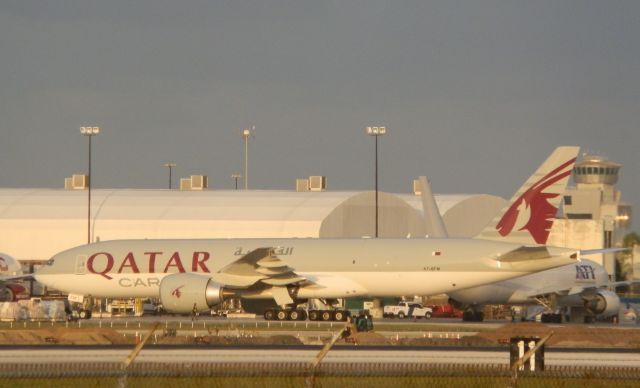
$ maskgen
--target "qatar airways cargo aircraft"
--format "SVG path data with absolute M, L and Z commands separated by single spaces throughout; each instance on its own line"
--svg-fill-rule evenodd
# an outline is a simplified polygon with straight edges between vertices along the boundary
M 37 281 L 75 296 L 90 295 L 94 297 L 131 298 L 159 297 L 166 311 L 183 313 L 205 311 L 229 298 L 241 298 L 245 310 L 262 314 L 268 319 L 305 319 L 308 312 L 297 307 L 309 299 L 318 299 L 328 302 L 340 298 L 439 294 L 499 281 L 572 263 L 579 258 L 579 250 L 544 246 L 578 153 L 579 147 L 559 147 L 552 154 L 525 183 L 502 213 L 475 239 L 295 239 L 202 239 L 116 240 L 77 247 L 57 254 L 35 274 Z M 346 320 L 346 311 L 309 311 L 309 319 Z

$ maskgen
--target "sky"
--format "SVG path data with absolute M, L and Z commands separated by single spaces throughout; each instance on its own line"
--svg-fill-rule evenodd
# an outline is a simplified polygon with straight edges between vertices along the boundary
M 365 126 L 387 126 L 387 134 L 378 141 L 380 190 L 409 193 L 414 177 L 428 175 L 435 193 L 488 193 L 508 198 L 557 145 L 574 145 L 622 164 L 619 186 L 623 200 L 631 204 L 640 218 L 640 20 L 640 2 L 632 0 L 447 1 L 309 0 L 256 1 L 80 0 L 35 1 L 3 0 L 0 4 L 0 187 L 63 187 L 64 177 L 87 172 L 87 139 L 79 133 L 80 126 L 100 126 L 102 131 L 92 142 L 93 188 L 166 188 L 169 174 L 163 163 L 175 162 L 174 178 L 205 173 L 212 189 L 233 189 L 232 173 L 243 173 L 244 151 L 241 129 L 255 125 L 255 137 L 249 140 L 249 186 L 253 189 L 295 189 L 295 178 L 325 174 L 329 190 L 369 190 L 374 183 L 374 139 L 365 134 Z

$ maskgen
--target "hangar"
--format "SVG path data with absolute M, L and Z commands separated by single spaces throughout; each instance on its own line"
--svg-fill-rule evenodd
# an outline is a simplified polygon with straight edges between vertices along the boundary
M 153 190 L 116 189 L 92 189 L 91 224 L 92 241 L 121 239 L 164 238 L 218 238 L 291 237 L 306 238 L 329 237 L 369 237 L 374 236 L 375 192 L 341 191 L 299 192 L 295 191 Z M 58 252 L 87 243 L 87 190 L 39 189 L 0 189 L 0 248 L 22 262 L 35 263 L 45 261 Z M 471 236 L 481 229 L 506 202 L 498 197 L 481 195 L 438 195 L 436 199 L 448 229 L 453 231 L 452 236 Z M 424 237 L 425 229 L 420 196 L 408 194 L 395 194 L 380 192 L 379 197 L 379 237 Z

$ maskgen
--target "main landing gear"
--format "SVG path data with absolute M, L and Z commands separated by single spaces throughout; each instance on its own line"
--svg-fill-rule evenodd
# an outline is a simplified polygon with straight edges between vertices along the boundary
M 282 310 L 284 309 L 269 309 L 264 312 L 264 319 L 268 321 L 274 320 L 281 321 L 303 321 L 308 318 L 311 321 L 346 321 L 350 315 L 349 311 L 343 310 L 311 310 L 307 311 L 300 309 Z
M 482 322 L 484 319 L 484 313 L 481 311 L 477 311 L 470 309 L 463 312 L 462 320 L 464 321 L 475 322 Z
M 542 314 L 541 315 L 541 322 L 544 323 L 562 323 L 562 314 L 558 313 L 544 313 Z

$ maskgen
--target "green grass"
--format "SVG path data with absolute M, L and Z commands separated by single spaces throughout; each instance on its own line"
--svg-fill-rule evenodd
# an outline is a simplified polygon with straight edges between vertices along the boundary
M 46 387 L 65 387 L 74 388 L 79 387 L 108 388 L 119 387 L 144 388 L 148 387 L 161 388 L 232 387 L 236 388 L 263 387 L 276 387 L 280 388 L 295 387 L 304 387 L 305 377 L 270 377 L 254 378 L 232 377 L 195 377 L 193 378 L 128 378 L 124 381 L 117 378 L 52 378 L 30 379 L 0 379 L 0 386 L 15 388 Z M 314 382 L 316 387 L 334 387 L 341 388 L 357 386 L 370 388 L 375 387 L 383 387 L 400 386 L 404 388 L 422 387 L 508 387 L 511 379 L 504 377 L 317 377 Z M 619 380 L 527 377 L 517 380 L 517 387 L 581 387 L 637 387 L 637 381 L 631 380 Z

